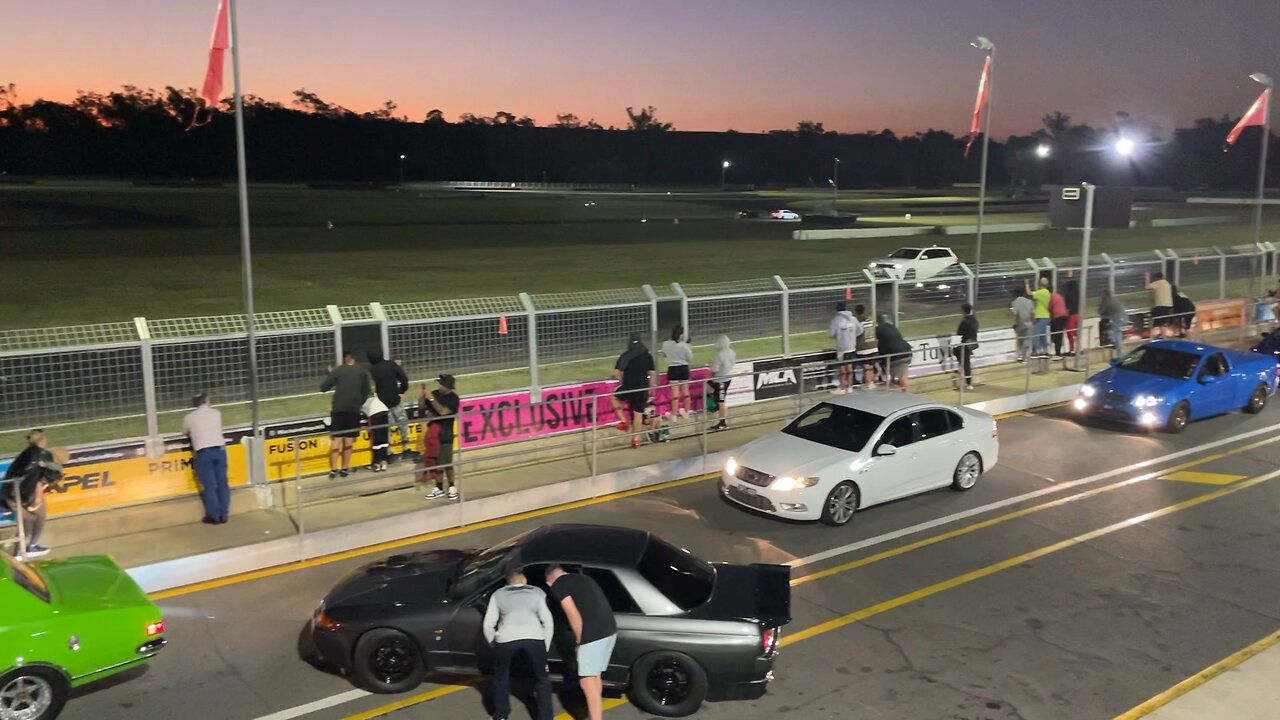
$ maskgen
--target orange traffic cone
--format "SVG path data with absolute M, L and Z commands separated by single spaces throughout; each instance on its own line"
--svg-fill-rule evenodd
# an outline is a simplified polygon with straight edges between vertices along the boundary
M 852 294 L 851 287 L 847 286 L 845 292 L 845 301 L 852 300 Z
M 503 335 L 508 335 L 508 324 L 505 315 L 500 315 L 498 321 L 498 334 Z

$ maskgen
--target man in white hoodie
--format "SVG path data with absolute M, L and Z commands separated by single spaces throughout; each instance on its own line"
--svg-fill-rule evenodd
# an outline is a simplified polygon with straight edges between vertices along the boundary
M 865 332 L 862 323 L 848 310 L 846 302 L 837 302 L 836 313 L 829 324 L 828 335 L 836 340 L 837 378 L 837 386 L 833 393 L 840 394 L 851 392 L 854 382 L 854 364 L 852 360 L 857 346 L 858 338 Z

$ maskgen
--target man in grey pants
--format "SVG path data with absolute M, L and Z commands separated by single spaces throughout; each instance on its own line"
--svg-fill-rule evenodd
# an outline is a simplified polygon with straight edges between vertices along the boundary
M 547 666 L 547 654 L 553 638 L 553 619 L 547 604 L 545 592 L 528 584 L 521 568 L 513 567 L 506 572 L 507 585 L 494 592 L 490 597 L 483 622 L 483 630 L 486 640 L 493 646 L 495 662 L 493 681 L 493 719 L 506 720 L 510 713 L 510 674 L 512 665 L 520 654 L 527 655 L 532 665 L 536 682 L 536 720 L 552 720 L 551 686 Z

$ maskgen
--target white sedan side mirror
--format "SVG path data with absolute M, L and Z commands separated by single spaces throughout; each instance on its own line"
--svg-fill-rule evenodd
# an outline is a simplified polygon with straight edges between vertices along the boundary
M 894 446 L 889 444 L 882 444 L 876 448 L 874 455 L 878 457 L 883 456 L 891 456 L 896 455 L 898 449 Z

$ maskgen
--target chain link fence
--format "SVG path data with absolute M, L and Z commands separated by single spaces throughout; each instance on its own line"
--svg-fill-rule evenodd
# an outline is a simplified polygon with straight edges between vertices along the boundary
M 434 373 L 507 373 L 494 382 L 515 389 L 586 377 L 570 375 L 589 371 L 573 363 L 610 359 L 622 349 L 627 335 L 636 331 L 656 346 L 669 335 L 675 312 L 696 343 L 706 344 L 722 333 L 733 339 L 743 360 L 829 346 L 826 329 L 837 302 L 864 306 L 868 315 L 896 312 L 899 321 L 955 320 L 960 302 L 971 300 L 979 311 L 1007 311 L 1011 291 L 1048 275 L 1060 290 L 1067 279 L 1079 279 L 1079 257 L 987 263 L 979 271 L 959 264 L 933 277 L 898 282 L 872 277 L 861 269 L 821 276 L 761 279 L 628 289 L 319 308 L 257 315 L 258 387 L 262 400 L 314 394 L 321 376 L 348 348 L 378 349 L 401 361 L 411 378 Z M 211 391 L 222 404 L 249 399 L 244 316 L 149 320 L 85 326 L 0 331 L 0 430 L 143 417 L 154 431 L 157 413 L 184 409 L 194 392 Z M 1089 258 L 1089 296 L 1095 299 L 1103 287 L 1122 295 L 1140 295 L 1154 272 L 1172 274 L 1195 301 L 1256 294 L 1261 278 L 1276 272 L 1275 248 L 1268 245 L 1155 251 Z

